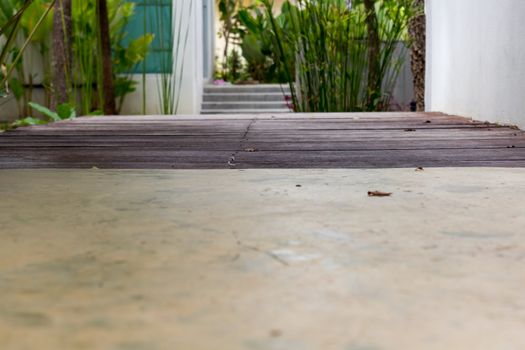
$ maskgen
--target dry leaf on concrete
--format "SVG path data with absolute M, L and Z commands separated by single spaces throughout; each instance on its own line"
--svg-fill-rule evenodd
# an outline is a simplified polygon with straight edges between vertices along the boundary
M 377 191 L 369 191 L 368 194 L 369 197 L 388 197 L 392 195 L 392 193 Z

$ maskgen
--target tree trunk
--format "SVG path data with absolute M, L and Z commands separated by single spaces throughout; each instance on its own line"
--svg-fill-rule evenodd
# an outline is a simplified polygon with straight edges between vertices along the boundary
M 376 100 L 379 96 L 381 85 L 381 78 L 379 75 L 380 46 L 381 44 L 379 35 L 377 14 L 375 8 L 375 0 L 364 0 L 364 3 L 367 14 L 366 15 L 366 20 L 368 35 L 368 83 L 367 87 L 368 101 L 368 109 L 371 110 L 376 108 L 377 102 Z
M 53 21 L 52 43 L 53 61 L 52 59 L 53 71 L 53 93 L 51 101 L 51 109 L 56 110 L 57 105 L 68 102 L 70 97 L 71 91 L 70 87 L 72 79 L 71 75 L 72 69 L 72 52 L 71 43 L 72 35 L 71 0 L 58 0 L 55 4 L 55 9 Z
M 108 17 L 107 2 L 106 0 L 97 0 L 100 41 L 100 45 L 102 60 L 102 75 L 103 107 L 103 111 L 105 115 L 116 115 L 116 110 L 115 93 L 114 89 L 112 65 L 112 59 L 110 37 L 109 21 Z
M 409 32 L 412 39 L 413 40 L 411 52 L 411 64 L 413 76 L 414 90 L 414 99 L 416 103 L 416 111 L 425 111 L 425 83 L 426 49 L 426 17 L 424 13 L 424 0 L 415 0 L 416 7 L 418 5 L 419 15 L 411 20 L 409 27 Z

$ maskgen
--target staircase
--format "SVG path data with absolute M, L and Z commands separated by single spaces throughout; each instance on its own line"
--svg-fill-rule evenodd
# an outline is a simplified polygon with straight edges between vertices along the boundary
M 250 114 L 273 113 L 286 113 L 291 112 L 286 102 L 285 95 L 289 95 L 289 87 L 285 85 L 276 85 L 224 85 L 220 86 L 214 85 L 209 85 L 205 86 L 201 114 Z

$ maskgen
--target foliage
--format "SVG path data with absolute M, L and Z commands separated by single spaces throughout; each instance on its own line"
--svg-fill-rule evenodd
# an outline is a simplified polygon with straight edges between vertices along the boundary
M 27 117 L 25 118 L 19 119 L 7 126 L 6 129 L 10 129 L 20 127 L 38 125 L 46 124 L 46 122 L 40 119 L 32 117 Z
M 239 0 L 218 0 L 218 6 L 220 14 L 221 26 L 219 33 L 219 37 L 223 38 L 225 43 L 223 55 L 223 60 L 218 70 L 219 73 L 217 78 L 234 83 L 246 80 L 254 80 L 260 82 L 269 82 L 272 80 L 274 71 L 273 62 L 269 56 L 268 44 L 265 38 L 266 25 L 264 15 L 256 5 L 244 5 L 244 2 Z M 242 51 L 242 56 L 238 53 Z
M 240 81 L 247 77 L 244 70 L 244 66 L 241 60 L 241 57 L 237 49 L 233 49 L 230 54 L 227 58 L 227 68 L 224 74 L 224 80 L 235 83 Z
M 45 106 L 50 104 L 52 73 L 51 66 L 50 39 L 53 23 L 53 6 L 57 0 L 1 0 L 0 5 L 0 96 L 11 94 L 18 100 L 20 117 L 27 117 L 23 123 L 33 123 L 32 112 L 35 108 L 29 108 L 29 101 L 33 101 L 33 90 L 35 81 L 41 82 L 45 90 Z M 82 114 L 97 114 L 99 102 L 98 94 L 99 86 L 98 76 L 101 68 L 97 59 L 99 55 L 97 41 L 98 28 L 95 0 L 73 0 L 73 24 L 74 76 L 70 83 L 75 96 L 80 96 L 78 110 Z M 136 83 L 131 78 L 130 72 L 145 58 L 154 36 L 149 33 L 129 42 L 125 27 L 134 13 L 134 4 L 126 0 L 108 0 L 115 86 L 117 105 L 120 111 L 126 95 L 135 90 Z M 43 76 L 37 76 L 38 66 L 34 63 L 39 61 L 43 62 Z M 35 48 L 31 53 L 25 53 L 26 49 L 31 46 Z
M 38 49 L 23 54 L 15 67 L 16 74 L 10 77 L 10 84 L 14 95 L 18 103 L 19 114 L 22 116 L 32 116 L 31 108 L 28 106 L 28 102 L 33 100 L 33 86 L 35 81 L 40 81 L 44 87 L 45 91 L 46 101 L 50 101 L 51 89 L 51 66 L 49 37 L 52 31 L 53 21 L 53 4 L 46 0 L 34 0 L 21 19 L 21 31 L 18 36 L 26 39 L 33 30 L 34 34 L 30 39 L 30 45 Z M 43 63 L 43 76 L 40 76 L 32 70 L 35 60 L 41 60 Z M 12 50 L 13 61 L 18 52 L 18 48 Z M 37 22 L 40 17 L 45 19 L 38 27 Z M 14 4 L 18 0 L 9 0 Z M 45 16 L 46 11 L 50 14 Z
M 75 74 L 74 79 L 75 84 L 80 86 L 82 95 L 81 104 L 81 113 L 86 115 L 96 113 L 100 105 L 101 82 L 99 78 L 102 70 L 100 59 L 100 49 L 97 44 L 98 32 L 98 25 L 96 9 L 96 0 L 73 0 L 73 50 Z M 121 110 L 126 95 L 134 91 L 136 83 L 129 74 L 138 64 L 144 60 L 154 36 L 148 33 L 125 44 L 127 36 L 125 28 L 130 19 L 134 14 L 135 4 L 125 0 L 108 0 L 108 14 L 110 26 L 110 37 L 113 54 L 113 67 L 115 91 L 115 96 L 117 100 L 117 111 Z
M 226 81 L 229 74 L 228 70 L 228 58 L 230 54 L 231 45 L 239 47 L 244 33 L 239 16 L 239 11 L 244 8 L 242 0 L 218 0 L 219 17 L 221 22 L 221 27 L 219 33 L 219 37 L 224 38 L 225 44 L 223 55 L 223 61 L 222 65 L 223 77 Z
M 244 1 L 228 1 L 218 1 L 222 25 L 219 36 L 225 39 L 225 46 L 222 63 L 218 70 L 220 74 L 216 77 L 235 83 L 240 81 L 251 80 L 263 83 L 287 83 L 285 72 L 277 63 L 274 58 L 272 31 L 271 23 L 262 8 L 258 5 L 258 1 L 253 1 L 246 5 Z M 236 60 L 234 50 L 242 53 L 241 63 L 243 67 L 242 72 L 242 78 L 232 79 L 232 75 L 239 75 L 230 73 L 232 59 Z M 286 22 L 283 15 L 278 15 L 276 23 L 284 28 Z
M 49 120 L 54 122 L 68 119 L 72 119 L 76 118 L 76 114 L 75 107 L 68 103 L 64 103 L 57 106 L 57 112 L 52 111 L 46 107 L 33 102 L 29 102 L 30 107 L 36 110 L 46 116 Z
M 398 42 L 406 37 L 406 29 L 413 12 L 412 0 L 375 0 L 372 12 L 367 12 L 362 0 L 355 0 L 350 3 L 345 0 L 297 0 L 295 5 L 288 1 L 283 4 L 281 19 L 273 14 L 273 0 L 262 0 L 266 17 L 271 25 L 273 59 L 284 69 L 286 79 L 290 86 L 292 102 L 297 111 L 315 111 L 322 112 L 383 110 L 388 108 L 391 95 L 402 63 L 400 54 L 396 54 Z M 372 38 L 375 29 L 379 42 L 377 55 L 372 55 Z M 370 26 L 369 15 L 377 19 L 377 27 Z M 373 70 L 378 74 L 370 74 Z
M 271 65 L 269 57 L 263 54 L 262 49 L 262 44 L 259 39 L 255 34 L 250 33 L 244 37 L 241 46 L 243 56 L 247 63 L 247 72 L 255 81 L 263 82 L 267 80 L 267 74 L 269 66 Z
M 22 66 L 22 60 L 24 53 L 31 41 L 37 41 L 42 39 L 46 26 L 47 20 L 55 1 L 46 2 L 37 0 L 9 0 L 0 2 L 0 39 L 3 39 L 0 51 L 0 96 L 5 96 L 9 94 L 9 82 L 11 80 L 15 88 L 15 92 L 18 96 L 22 96 L 21 88 L 24 75 L 21 76 L 22 81 L 14 79 L 12 73 L 16 70 L 20 70 Z M 16 46 L 17 40 L 22 28 L 25 35 L 19 46 Z
M 264 13 L 259 7 L 251 6 L 240 10 L 238 14 L 240 21 L 245 29 L 242 39 L 241 47 L 243 56 L 247 63 L 247 72 L 253 79 L 260 82 L 269 83 L 286 82 L 283 71 L 279 69 L 279 65 L 274 60 L 272 56 L 272 35 L 270 23 Z M 277 18 L 278 25 L 284 22 L 278 20 L 284 16 L 280 14 Z
M 45 119 L 36 118 L 31 116 L 16 120 L 15 122 L 9 124 L 3 125 L 2 129 L 7 130 L 26 126 L 41 125 L 46 124 L 49 122 L 57 122 L 63 120 L 67 120 L 76 118 L 76 114 L 75 107 L 68 103 L 61 104 L 57 106 L 57 112 L 52 111 L 46 107 L 30 101 L 29 106 L 39 112 L 43 115 Z

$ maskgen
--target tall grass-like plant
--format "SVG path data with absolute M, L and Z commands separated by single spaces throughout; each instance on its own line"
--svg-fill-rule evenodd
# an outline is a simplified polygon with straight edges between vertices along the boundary
M 23 16 L 26 13 L 33 2 L 32 0 L 25 0 L 20 8 L 10 17 L 6 16 L 5 21 L 0 28 L 0 37 L 5 36 L 4 41 L 0 49 L 0 96 L 8 94 L 9 90 L 8 81 L 21 60 L 25 51 L 42 24 L 49 14 L 56 0 L 52 0 L 47 8 L 39 17 L 28 33 L 20 47 L 13 51 L 12 50 L 16 40 L 18 32 L 21 26 Z M 8 62 L 9 54 L 13 52 L 12 59 Z
M 81 94 L 82 98 L 79 101 L 80 113 L 84 115 L 92 114 L 94 107 L 97 97 L 96 89 L 97 83 L 98 69 L 96 50 L 97 46 L 96 41 L 96 33 L 95 16 L 96 10 L 94 1 L 90 0 L 73 0 L 73 37 L 74 75 L 73 79 L 74 83 L 75 95 Z
M 99 113 L 103 99 L 100 95 L 102 90 L 101 67 L 99 48 L 97 35 L 98 31 L 96 4 L 95 0 L 73 0 L 73 34 L 74 87 L 76 91 L 75 96 L 80 95 L 80 111 L 83 115 Z M 140 62 L 144 60 L 153 39 L 153 34 L 147 33 L 126 43 L 127 32 L 126 27 L 135 12 L 135 4 L 129 1 L 121 0 L 108 0 L 108 15 L 109 19 L 113 69 L 117 112 L 120 112 L 127 94 L 134 91 L 136 83 L 130 74 Z
M 34 58 L 44 58 L 49 57 L 48 43 L 52 26 L 52 20 L 53 16 L 51 11 L 35 32 L 30 39 L 30 46 L 38 49 L 38 53 L 35 49 L 29 55 L 27 51 L 23 52 L 21 57 L 14 66 L 13 74 L 9 77 L 8 84 L 12 95 L 17 101 L 20 116 L 27 116 L 31 115 L 31 110 L 27 102 L 32 101 L 33 85 L 34 79 L 38 79 L 38 73 L 33 72 Z M 20 18 L 19 29 L 14 32 L 16 39 L 13 43 L 11 50 L 8 47 L 8 54 L 7 59 L 11 63 L 20 52 L 20 48 L 29 35 L 33 30 L 43 15 L 51 6 L 47 0 L 32 0 Z M 22 4 L 21 0 L 5 0 L 0 7 L 0 26 L 7 22 L 7 18 L 11 17 Z M 50 67 L 44 65 L 44 73 L 42 82 L 45 87 L 46 97 L 49 96 L 49 87 Z M 1 39 L 6 40 L 5 36 Z
M 21 24 L 22 18 L 24 14 L 32 4 L 32 0 L 26 0 L 21 7 L 14 14 L 12 13 L 15 9 L 10 6 L 11 4 L 7 2 L 2 2 L 0 8 L 0 37 L 5 36 L 0 51 L 0 66 L 2 69 L 2 83 L 6 82 L 8 78 L 7 72 L 8 74 L 7 62 L 10 51 L 16 40 L 17 34 Z
M 12 77 L 14 71 L 21 66 L 21 61 L 25 51 L 32 40 L 36 37 L 39 30 L 48 16 L 56 0 L 51 1 L 48 7 L 41 13 L 37 15 L 33 13 L 31 26 L 26 22 L 26 34 L 20 46 L 14 47 L 19 31 L 23 25 L 23 19 L 24 15 L 28 14 L 30 7 L 34 4 L 33 0 L 25 0 L 18 9 L 11 8 L 8 3 L 4 2 L 0 5 L 0 97 L 6 97 L 10 94 L 9 82 Z M 5 103 L 0 103 L 0 108 Z M 23 75 L 20 79 L 24 79 Z M 5 125 L 2 127 L 10 127 Z
M 45 106 L 50 107 L 53 76 L 51 66 L 51 54 L 49 47 L 53 22 L 53 11 L 55 3 L 60 5 L 63 0 L 0 0 L 0 96 L 10 94 L 20 102 L 20 117 L 31 116 L 31 109 L 27 103 L 32 100 L 33 78 L 38 72 L 32 63 L 34 58 L 43 60 L 44 71 L 43 82 L 46 94 Z M 103 101 L 100 97 L 100 75 L 101 69 L 99 60 L 100 52 L 97 42 L 98 25 L 96 7 L 96 0 L 72 0 L 73 33 L 71 42 L 73 50 L 72 64 L 73 70 L 66 80 L 70 100 L 69 104 L 76 107 L 79 114 L 98 114 Z M 131 73 L 147 54 L 153 35 L 148 33 L 132 40 L 127 37 L 126 26 L 134 14 L 135 4 L 128 0 L 107 0 L 112 52 L 113 75 L 115 80 L 115 92 L 118 112 L 122 106 L 126 95 L 135 90 L 135 82 L 132 78 Z M 35 49 L 24 56 L 24 52 L 30 45 L 41 53 L 39 57 Z M 57 24 L 64 27 L 64 16 L 61 17 Z M 54 50 L 54 55 L 65 55 Z
M 279 20 L 273 14 L 273 0 L 262 0 L 266 15 L 272 26 L 274 58 L 284 68 L 291 92 L 291 97 L 296 111 L 305 112 L 373 111 L 387 109 L 403 60 L 397 51 L 399 41 L 405 38 L 408 21 L 412 13 L 412 0 L 375 0 L 372 14 L 362 1 L 332 0 L 296 0 L 294 5 L 289 1 L 285 2 L 282 9 L 283 17 Z M 376 45 L 377 52 L 373 54 L 372 45 Z M 370 26 L 371 20 L 375 20 L 376 26 Z M 376 43 L 372 42 L 375 33 Z M 377 37 L 380 42 L 377 46 Z
M 170 1 L 166 7 L 166 0 L 155 0 L 155 16 L 154 23 L 158 37 L 158 48 L 161 53 L 159 60 L 158 88 L 159 102 L 161 108 L 160 112 L 164 115 L 173 115 L 177 113 L 180 105 L 181 91 L 185 58 L 185 54 L 188 44 L 191 20 L 193 11 L 194 1 L 177 1 L 173 8 Z M 171 28 L 168 37 L 165 36 L 164 28 Z M 166 16 L 167 8 L 170 10 L 170 16 Z

